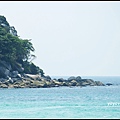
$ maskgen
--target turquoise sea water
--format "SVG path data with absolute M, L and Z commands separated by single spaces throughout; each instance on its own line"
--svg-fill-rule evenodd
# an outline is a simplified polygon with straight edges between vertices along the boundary
M 92 80 L 97 80 L 101 81 L 105 83 L 110 82 L 114 84 L 115 85 L 109 86 L 98 86 L 78 87 L 64 87 L 44 88 L 9 88 L 11 89 L 1 88 L 0 91 L 0 118 L 120 118 L 120 78 L 119 76 L 115 77 L 100 77 L 94 76 L 88 77 L 90 76 L 83 76 L 86 78 L 95 78 Z

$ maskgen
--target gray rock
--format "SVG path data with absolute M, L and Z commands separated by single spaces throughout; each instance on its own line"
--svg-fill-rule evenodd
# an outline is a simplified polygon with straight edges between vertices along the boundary
M 82 82 L 81 86 L 86 86 L 91 84 L 87 82 Z
M 51 77 L 47 75 L 47 76 L 40 77 L 43 79 L 47 81 L 51 81 Z
M 10 72 L 11 71 L 6 68 L 1 66 L 0 67 L 0 77 L 3 78 L 7 78 L 9 76 Z
M 18 71 L 12 71 L 11 76 L 13 78 L 17 77 L 18 75 Z
M 8 80 L 10 84 L 13 84 L 14 82 L 14 80 L 12 79 L 10 79 Z
M 8 69 L 9 70 L 11 70 L 11 66 L 8 62 L 0 60 L 0 66 L 2 66 Z
M 48 74 L 47 76 L 42 77 L 47 80 L 51 80 L 51 78 Z
M 86 79 L 85 81 L 91 85 L 95 84 L 94 85 L 96 84 L 95 81 L 94 81 L 91 79 Z
M 72 76 L 68 78 L 68 81 L 76 80 L 76 77 Z
M 0 79 L 1 82 L 5 82 L 7 80 L 3 78 L 0 78 Z
M 77 83 L 76 82 L 72 82 L 71 85 L 72 86 L 76 86 Z
M 98 81 L 95 81 L 96 85 L 99 86 L 105 86 L 102 82 Z
M 4 61 L 0 60 L 0 78 L 3 78 L 1 77 L 6 78 L 9 76 L 11 68 L 11 65 L 8 63 Z
M 68 86 L 69 85 L 68 82 L 63 82 L 63 86 Z
M 8 86 L 7 85 L 3 83 L 4 84 L 0 84 L 0 88 L 8 88 Z
M 59 78 L 58 80 L 59 82 L 63 82 L 66 81 L 62 78 Z
M 34 78 L 28 74 L 23 74 L 23 78 L 28 79 L 34 80 Z
M 79 82 L 83 79 L 79 76 L 77 76 L 76 79 L 77 82 Z
M 106 83 L 106 85 L 107 85 L 109 86 L 114 84 L 110 83 Z

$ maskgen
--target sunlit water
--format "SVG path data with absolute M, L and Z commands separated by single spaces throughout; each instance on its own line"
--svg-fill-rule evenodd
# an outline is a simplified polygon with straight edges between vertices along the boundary
M 64 87 L 44 88 L 8 88 L 10 89 L 2 88 L 0 90 L 0 118 L 120 118 L 120 77 L 114 77 L 114 79 L 109 77 L 105 77 L 99 78 L 98 77 L 94 80 L 104 80 L 105 84 L 107 81 L 115 84 L 111 86 L 100 86 L 78 87 Z

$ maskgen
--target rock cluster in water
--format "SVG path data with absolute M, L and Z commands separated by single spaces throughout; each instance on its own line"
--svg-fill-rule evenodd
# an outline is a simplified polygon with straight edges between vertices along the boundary
M 83 79 L 79 76 L 75 77 L 76 76 L 72 76 L 67 79 L 60 78 L 58 79 L 52 79 L 50 78 L 52 77 L 48 76 L 43 75 L 43 76 L 39 74 L 34 75 L 32 74 L 24 74 L 26 73 L 20 74 L 19 72 L 23 70 L 22 66 L 16 66 L 16 71 L 13 71 L 10 64 L 7 62 L 0 60 L 0 88 L 45 88 L 52 87 L 67 86 L 71 87 L 72 86 L 82 86 L 80 87 L 87 86 L 104 86 L 104 84 L 103 83 L 99 81 L 95 81 L 91 79 Z
M 9 79 L 1 78 L 0 79 L 0 88 L 48 88 L 53 87 L 68 86 L 68 87 L 77 86 L 83 87 L 88 86 L 104 86 L 104 84 L 103 83 L 99 81 L 95 81 L 91 79 L 83 79 L 79 76 L 76 77 L 72 76 L 67 79 L 60 78 L 58 79 L 51 79 L 51 77 L 49 76 L 42 76 L 42 77 L 39 75 L 25 74 L 22 76 L 18 75 L 17 77 L 7 78 Z

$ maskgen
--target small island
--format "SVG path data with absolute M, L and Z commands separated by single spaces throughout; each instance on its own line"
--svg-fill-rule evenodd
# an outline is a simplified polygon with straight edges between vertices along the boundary
M 52 87 L 67 86 L 71 87 L 72 86 L 81 86 L 79 87 L 88 86 L 104 86 L 104 84 L 103 83 L 99 81 L 95 81 L 91 79 L 83 79 L 79 76 L 71 76 L 67 79 L 62 79 L 64 78 L 55 79 L 57 78 L 51 79 L 51 77 L 49 75 L 45 76 L 45 74 L 42 69 L 35 65 L 32 61 L 35 57 L 36 56 L 30 53 L 35 51 L 35 50 L 31 42 L 31 40 L 26 39 L 22 39 L 18 36 L 14 26 L 10 26 L 5 17 L 0 15 L 0 88 L 45 88 Z

